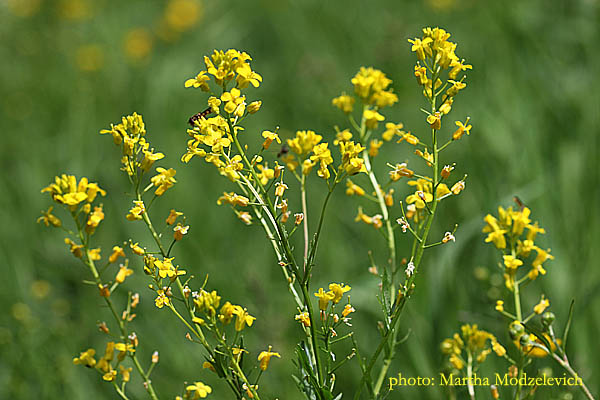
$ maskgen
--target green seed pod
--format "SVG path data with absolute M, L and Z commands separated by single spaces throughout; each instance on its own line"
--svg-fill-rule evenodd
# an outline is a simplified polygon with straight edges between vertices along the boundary
M 555 318 L 555 314 L 549 311 L 547 312 L 545 312 L 542 316 L 542 323 L 545 327 L 549 327 L 554 322 Z

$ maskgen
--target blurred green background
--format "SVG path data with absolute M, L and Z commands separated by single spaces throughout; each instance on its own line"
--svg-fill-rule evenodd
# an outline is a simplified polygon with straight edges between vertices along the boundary
M 135 110 L 144 116 L 152 145 L 168 156 L 161 165 L 176 167 L 178 183 L 153 208 L 157 220 L 165 217 L 171 207 L 185 212 L 192 227 L 187 238 L 175 248 L 179 263 L 197 275 L 210 274 L 209 285 L 233 302 L 244 304 L 258 319 L 246 336 L 249 348 L 257 352 L 271 343 L 284 357 L 273 361 L 261 384 L 268 398 L 300 399 L 291 381 L 293 346 L 302 334 L 293 320 L 295 311 L 272 252 L 258 227 L 244 227 L 227 207 L 216 207 L 215 198 L 233 186 L 196 158 L 185 168 L 178 159 L 185 150 L 187 118 L 205 107 L 205 96 L 197 90 L 184 90 L 183 82 L 203 68 L 202 56 L 216 49 L 237 48 L 253 55 L 252 67 L 265 78 L 260 88 L 249 93 L 263 101 L 263 109 L 246 123 L 247 135 L 259 143 L 258 132 L 278 126 L 286 138 L 298 129 L 313 129 L 331 139 L 334 125 L 346 126 L 343 115 L 331 106 L 331 98 L 351 89 L 349 80 L 362 65 L 380 68 L 393 80 L 399 103 L 383 113 L 391 121 L 402 122 L 415 133 L 423 132 L 422 97 L 413 76 L 414 57 L 407 42 L 425 26 L 444 26 L 459 45 L 457 53 L 473 65 L 467 88 L 455 101 L 452 118 L 472 117 L 473 134 L 446 152 L 445 162 L 456 161 L 458 174 L 469 173 L 466 192 L 444 203 L 432 235 L 440 235 L 458 221 L 457 243 L 427 252 L 416 294 L 402 320 L 401 334 L 412 331 L 389 371 L 407 376 L 434 376 L 442 366 L 439 343 L 466 322 L 477 323 L 509 345 L 504 323 L 492 309 L 503 285 L 499 275 L 492 273 L 497 253 L 483 242 L 482 217 L 500 205 L 509 206 L 518 194 L 547 231 L 541 242 L 552 250 L 556 260 L 547 263 L 548 275 L 528 287 L 524 307 L 529 310 L 544 292 L 550 298 L 561 332 L 571 299 L 576 297 L 574 322 L 569 345 L 571 360 L 596 395 L 599 391 L 600 272 L 597 261 L 600 256 L 599 81 L 600 4 L 597 0 L 484 2 L 471 0 L 385 1 L 214 1 L 4 0 L 0 2 L 0 112 L 1 145 L 0 248 L 3 289 L 0 294 L 0 399 L 64 399 L 116 398 L 112 388 L 91 371 L 72 365 L 72 357 L 91 346 L 102 350 L 107 339 L 97 331 L 95 322 L 111 318 L 93 289 L 80 283 L 88 275 L 62 244 L 63 233 L 34 223 L 40 212 L 51 202 L 38 191 L 61 172 L 90 177 L 110 193 L 103 200 L 106 218 L 95 238 L 105 252 L 113 245 L 131 237 L 149 245 L 150 239 L 139 224 L 126 223 L 123 218 L 130 205 L 126 178 L 119 172 L 119 155 L 110 138 L 98 136 L 98 131 Z M 340 188 L 331 205 L 314 275 L 315 288 L 336 280 L 350 284 L 355 313 L 354 323 L 363 353 L 371 353 L 377 337 L 377 279 L 368 273 L 367 249 L 373 249 L 378 264 L 387 259 L 380 236 L 369 227 L 355 223 L 356 199 L 346 197 Z M 167 312 L 154 309 L 143 274 L 137 274 L 124 285 L 143 294 L 138 317 L 132 325 L 141 340 L 140 357 L 148 363 L 153 350 L 159 349 L 162 357 L 152 379 L 162 398 L 174 398 L 185 381 L 201 380 L 214 386 L 213 398 L 228 398 L 226 386 L 200 367 L 204 360 L 198 348 L 183 338 L 185 331 Z M 411 150 L 405 145 L 392 145 L 376 160 L 383 174 L 386 162 L 404 162 Z M 338 373 L 338 388 L 353 394 L 359 367 L 353 362 Z M 389 397 L 439 399 L 446 395 L 437 388 L 408 388 Z M 561 389 L 540 391 L 540 398 L 559 399 L 582 398 L 578 392 Z M 325 189 L 320 181 L 312 186 L 311 205 L 318 205 Z M 506 363 L 491 356 L 484 371 L 504 370 Z M 133 398 L 146 397 L 138 379 L 129 385 Z M 553 366 L 557 375 L 563 374 L 550 360 L 539 360 L 534 367 Z M 408 239 L 401 244 L 400 256 L 409 255 Z M 481 398 L 490 398 L 486 388 L 477 388 Z

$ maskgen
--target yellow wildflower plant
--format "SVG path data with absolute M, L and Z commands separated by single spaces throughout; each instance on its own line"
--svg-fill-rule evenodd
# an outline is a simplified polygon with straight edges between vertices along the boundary
M 73 359 L 73 363 L 95 369 L 101 381 L 109 382 L 121 398 L 128 398 L 128 384 L 136 373 L 151 400 L 160 399 L 150 375 L 159 362 L 158 352 L 147 351 L 143 336 L 132 329 L 140 303 L 147 296 L 157 310 L 182 324 L 182 336 L 198 347 L 199 365 L 223 379 L 236 400 L 264 398 L 261 377 L 273 359 L 293 355 L 299 387 L 307 399 L 335 399 L 346 393 L 337 384 L 338 369 L 355 359 L 361 368 L 354 397 L 385 398 L 387 377 L 401 341 L 400 316 L 424 283 L 416 279 L 428 265 L 426 256 L 438 246 L 459 242 L 458 225 L 439 227 L 434 224 L 439 209 L 466 190 L 466 175 L 457 177 L 460 164 L 446 159 L 446 148 L 464 143 L 471 131 L 470 118 L 457 116 L 448 124 L 446 116 L 461 109 L 456 100 L 467 91 L 466 75 L 473 67 L 456 54 L 458 47 L 443 28 L 424 28 L 421 36 L 408 41 L 417 58 L 414 70 L 418 92 L 424 95 L 425 108 L 414 107 L 422 126 L 409 130 L 397 119 L 388 119 L 399 100 L 390 77 L 374 67 L 361 67 L 341 94 L 330 101 L 345 120 L 331 130 L 261 127 L 252 125 L 264 103 L 252 95 L 263 82 L 248 53 L 234 49 L 213 51 L 182 85 L 186 88 L 197 88 L 202 105 L 188 120 L 187 138 L 181 142 L 181 162 L 192 168 L 195 156 L 220 179 L 215 196 L 218 205 L 228 204 L 241 224 L 261 229 L 274 252 L 274 265 L 283 274 L 282 289 L 290 293 L 295 306 L 287 315 L 302 336 L 293 351 L 254 350 L 245 345 L 256 341 L 247 339 L 265 319 L 261 309 L 252 310 L 210 288 L 203 265 L 183 268 L 176 264 L 177 250 L 197 231 L 183 213 L 167 203 L 162 209 L 154 204 L 166 201 L 164 194 L 180 180 L 174 167 L 164 164 L 170 158 L 151 145 L 151 135 L 141 115 L 132 112 L 99 133 L 110 136 L 118 150 L 114 157 L 129 184 L 127 207 L 118 212 L 147 231 L 145 237 L 110 238 L 108 257 L 102 260 L 98 234 L 113 210 L 98 203 L 98 196 L 107 194 L 97 183 L 63 174 L 42 190 L 71 217 L 70 227 L 49 208 L 37 221 L 65 229 L 67 249 L 85 266 L 93 296 L 98 296 L 114 322 L 99 322 L 99 332 L 118 339 L 107 344 L 104 356 L 98 358 L 93 347 Z M 552 328 L 553 317 L 548 297 L 529 307 L 530 315 L 522 315 L 519 290 L 527 283 L 547 273 L 546 264 L 554 256 L 538 243 L 545 230 L 532 220 L 528 207 L 498 209 L 498 216 L 486 215 L 485 240 L 501 252 L 497 265 L 514 300 L 496 299 L 495 311 L 514 322 L 507 327 L 516 347 L 506 350 L 493 334 L 468 324 L 441 344 L 448 368 L 468 378 L 492 352 L 522 369 L 540 351 L 568 367 L 566 355 Z M 358 285 L 341 277 L 317 289 L 312 279 L 323 279 L 320 253 L 330 220 L 331 199 L 345 180 L 345 192 L 358 202 L 356 221 L 372 226 L 383 241 L 385 250 L 367 252 L 370 262 L 364 278 L 377 280 L 377 298 L 381 312 L 374 352 L 368 355 L 355 339 L 352 326 L 360 303 L 369 297 L 358 292 L 360 302 L 350 300 L 350 290 Z M 212 394 L 213 388 L 199 381 L 183 384 L 178 399 L 200 399 Z M 123 293 L 124 289 L 138 284 L 140 279 L 146 280 L 145 289 Z M 140 354 L 152 354 L 150 366 L 140 360 Z M 533 323 L 541 319 L 542 331 Z

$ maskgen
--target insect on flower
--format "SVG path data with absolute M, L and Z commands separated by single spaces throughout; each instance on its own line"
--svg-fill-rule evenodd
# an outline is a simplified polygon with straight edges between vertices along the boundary
M 203 111 L 196 114 L 189 118 L 188 122 L 191 126 L 195 126 L 195 122 L 201 119 L 201 118 L 205 118 L 207 116 L 212 113 L 212 109 L 213 108 L 209 107 Z

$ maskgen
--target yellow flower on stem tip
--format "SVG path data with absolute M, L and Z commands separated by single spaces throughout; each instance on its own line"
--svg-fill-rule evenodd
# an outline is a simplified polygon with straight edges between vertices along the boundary
M 325 311 L 327 309 L 328 303 L 334 299 L 335 298 L 335 294 L 331 291 L 325 292 L 323 288 L 319 288 L 319 291 L 313 295 L 319 298 L 319 308 L 321 311 Z
M 155 196 L 160 196 L 165 193 L 165 191 L 173 186 L 176 182 L 175 178 L 176 170 L 172 168 L 167 169 L 159 167 L 155 170 L 159 173 L 150 179 L 152 183 L 157 188 L 155 192 Z
M 270 131 L 263 131 L 262 133 L 262 137 L 266 139 L 265 140 L 263 144 L 263 149 L 268 149 L 273 141 L 277 141 L 278 144 L 282 143 L 277 133 L 274 133 Z
M 353 109 L 353 106 L 355 102 L 355 98 L 344 93 L 341 93 L 343 94 L 337 97 L 332 100 L 332 104 L 343 112 L 347 114 L 352 113 Z
M 152 166 L 154 162 L 164 158 L 164 154 L 162 153 L 154 153 L 151 151 L 143 150 L 144 155 L 144 159 L 143 157 L 140 167 L 145 172 L 149 171 Z
M 419 139 L 415 136 L 413 135 L 409 132 L 403 132 L 403 130 L 400 134 L 401 138 L 396 142 L 399 143 L 405 141 L 411 145 L 415 145 L 419 144 Z
M 504 311 L 504 301 L 500 300 L 497 300 L 495 308 L 495 310 L 500 312 Z
M 317 134 L 311 130 L 305 131 L 297 131 L 295 139 L 288 139 L 287 143 L 291 150 L 296 154 L 301 156 L 307 154 L 322 140 L 322 136 Z
M 468 124 L 470 118 L 467 118 L 466 122 L 463 125 L 463 123 L 459 121 L 455 121 L 455 123 L 458 127 L 458 128 L 453 134 L 453 140 L 458 140 L 465 134 L 469 135 L 472 126 Z
M 334 295 L 334 296 L 332 300 L 334 304 L 337 304 L 342 298 L 344 294 L 345 293 L 351 290 L 351 287 L 343 284 L 332 283 L 328 285 L 330 290 Z
M 65 244 L 69 245 L 70 247 L 70 251 L 75 257 L 80 258 L 84 255 L 82 250 L 84 246 L 83 245 L 79 245 L 74 242 L 69 238 L 65 238 L 64 240 Z
M 93 367 L 97 364 L 95 358 L 94 360 L 95 350 L 91 348 L 86 351 L 81 353 L 80 352 L 80 356 L 73 359 L 73 363 L 76 365 L 84 365 L 88 367 Z
M 157 308 L 161 308 L 165 305 L 169 306 L 170 304 L 170 300 L 166 295 L 164 291 L 165 290 L 159 289 L 157 292 L 157 296 L 155 299 L 155 304 Z
M 437 130 L 441 129 L 441 113 L 437 112 L 434 114 L 432 114 L 427 117 L 427 121 L 432 129 Z
M 103 212 L 102 205 L 99 206 L 95 207 L 94 206 L 94 211 L 88 216 L 88 220 L 87 220 L 85 229 L 87 233 L 92 234 L 100 223 L 104 218 L 104 216 L 105 216 Z
M 426 56 L 432 56 L 432 52 L 431 45 L 433 41 L 431 38 L 427 37 L 422 40 L 419 38 L 415 38 L 414 40 L 408 39 L 408 42 L 412 44 L 411 51 L 416 52 L 418 59 L 422 61 L 425 60 Z
M 170 225 L 174 224 L 177 218 L 178 217 L 184 215 L 182 214 L 184 213 L 180 212 L 175 211 L 177 210 L 171 209 L 169 214 L 166 220 L 166 224 L 169 225 Z
M 347 187 L 346 192 L 347 195 L 350 196 L 354 195 L 361 196 L 365 195 L 365 190 L 361 187 L 357 185 L 349 179 L 347 179 L 346 184 Z
M 346 304 L 343 311 L 342 312 L 342 317 L 346 317 L 351 313 L 352 313 L 356 311 L 354 308 L 351 304 Z
M 544 312 L 546 308 L 550 306 L 550 304 L 549 300 L 542 297 L 542 298 L 539 303 L 535 306 L 534 305 L 534 309 L 533 309 L 536 314 L 540 314 Z
M 187 88 L 191 87 L 198 88 L 206 92 L 209 92 L 210 90 L 209 86 L 207 82 L 210 81 L 210 76 L 206 75 L 207 71 L 201 71 L 196 77 L 189 79 L 185 81 L 184 86 Z
M 110 262 L 108 263 L 113 263 L 120 257 L 126 257 L 126 256 L 122 247 L 118 246 L 114 246 L 112 250 L 112 254 L 110 255 L 108 261 Z
M 301 314 L 295 315 L 295 319 L 296 321 L 300 321 L 303 325 L 305 327 L 310 327 L 311 325 L 309 313 L 305 311 L 300 313 Z
M 381 141 L 377 139 L 374 139 L 370 141 L 369 145 L 369 149 L 368 153 L 370 157 L 375 157 L 379 154 L 379 150 L 383 144 L 383 141 Z
M 134 271 L 130 269 L 125 266 L 121 265 L 119 270 L 116 276 L 115 281 L 119 283 L 123 283 L 128 276 L 132 275 Z
M 239 117 L 243 116 L 245 109 L 245 96 L 241 95 L 240 90 L 236 88 L 232 88 L 230 92 L 226 92 L 221 95 L 221 99 L 225 104 L 224 108 L 225 112 L 230 114 L 234 114 Z
M 182 224 L 178 223 L 176 227 L 173 228 L 174 234 L 174 238 L 177 242 L 178 241 L 182 240 L 183 236 L 188 233 L 189 227 L 190 226 L 183 226 Z
M 212 393 L 212 388 L 209 386 L 201 382 L 195 382 L 194 384 L 186 387 L 186 391 L 189 396 L 185 398 L 195 399 L 202 398 L 207 398 L 208 394 Z
M 239 332 L 243 330 L 247 324 L 248 328 L 251 326 L 256 318 L 248 314 L 247 310 L 239 306 L 234 306 L 233 314 L 235 314 L 237 318 L 235 324 L 235 330 Z
M 126 216 L 126 219 L 130 221 L 141 220 L 142 216 L 145 211 L 145 206 L 143 202 L 144 201 L 140 201 L 135 200 L 133 201 L 134 205 L 135 206 L 131 208 Z
M 402 178 L 403 177 L 411 177 L 415 174 L 414 173 L 413 171 L 407 168 L 407 164 L 405 163 L 399 163 L 394 166 L 392 171 L 389 172 L 390 178 L 392 181 L 396 181 Z
M 399 123 L 397 124 L 390 122 L 389 122 L 385 124 L 386 129 L 383 133 L 382 136 L 383 140 L 388 141 L 389 141 L 396 135 L 401 135 L 403 127 L 404 127 L 403 123 Z
M 273 356 L 280 358 L 281 358 L 280 354 L 276 352 L 271 352 L 272 346 L 269 346 L 267 351 L 263 351 L 258 355 L 259 366 L 262 371 L 266 371 L 268 367 L 270 360 Z
M 220 205 L 224 203 L 225 203 L 236 206 L 240 206 L 242 207 L 247 206 L 250 200 L 246 197 L 241 195 L 239 195 L 233 192 L 229 192 L 229 193 L 224 192 L 222 196 L 217 200 L 217 204 Z
M 515 271 L 519 266 L 523 265 L 523 261 L 522 261 L 514 256 L 510 255 L 504 255 L 503 257 L 505 266 L 508 270 Z
M 262 81 L 262 77 L 257 73 L 253 71 L 248 63 L 244 63 L 236 69 L 237 76 L 236 79 L 238 86 L 241 89 L 248 87 L 248 84 L 252 84 L 255 88 L 259 87 L 259 86 Z
M 42 216 L 39 217 L 36 222 L 38 223 L 42 222 L 47 227 L 51 225 L 54 227 L 60 227 L 62 224 L 61 220 L 57 217 L 51 213 L 53 209 L 53 206 L 50 206 L 47 211 L 42 211 Z
M 458 92 L 466 87 L 465 83 L 459 81 L 449 80 L 448 82 L 452 84 L 452 85 L 446 92 L 447 96 L 451 97 L 455 97 Z
M 58 203 L 68 205 L 73 211 L 75 206 L 84 201 L 90 203 L 94 201 L 99 192 L 103 197 L 107 193 L 95 183 L 90 183 L 87 178 L 83 177 L 77 183 L 76 176 L 63 174 L 59 177 L 55 176 L 55 182 L 46 187 L 41 190 L 42 193 L 47 192 L 50 194 L 53 200 Z
M 384 121 L 385 119 L 386 118 L 375 110 L 365 109 L 363 113 L 363 119 L 365 120 L 365 124 L 368 129 L 372 130 L 377 128 L 379 122 Z
M 499 224 L 497 219 L 490 214 L 483 218 L 487 225 L 483 229 L 483 233 L 489 233 L 485 240 L 486 243 L 493 242 L 497 249 L 502 249 L 506 248 L 506 240 L 505 236 L 506 230 L 500 228 Z
M 119 369 L 122 377 L 123 382 L 129 382 L 130 380 L 130 376 L 132 369 L 131 367 L 127 368 L 126 368 L 121 365 L 119 365 Z

